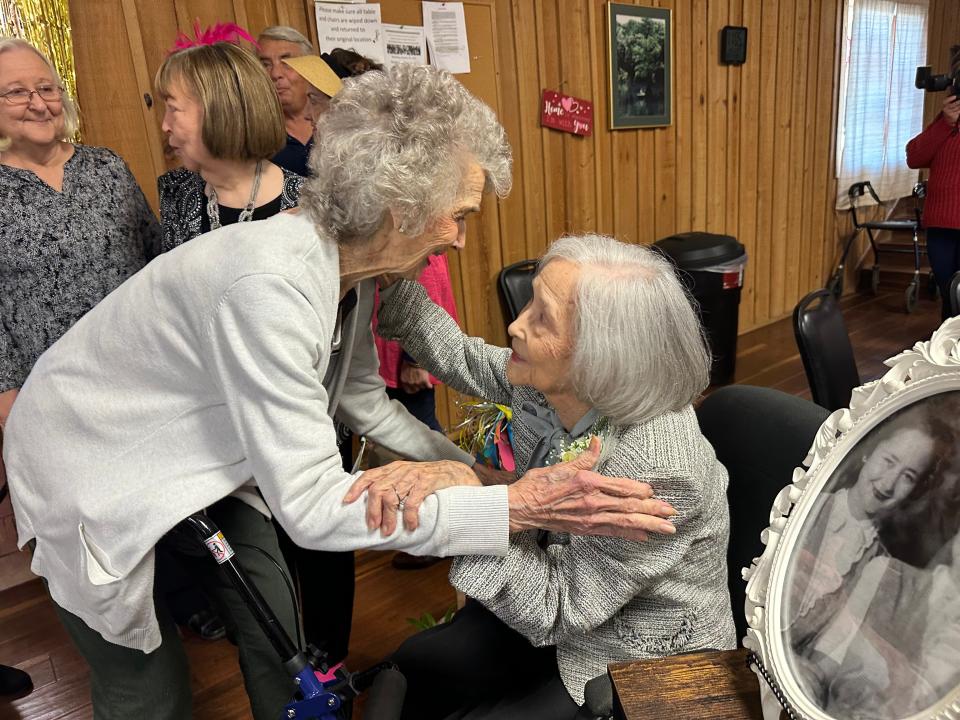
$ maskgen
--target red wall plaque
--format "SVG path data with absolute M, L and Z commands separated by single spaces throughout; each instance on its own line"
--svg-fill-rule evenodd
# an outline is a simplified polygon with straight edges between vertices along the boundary
M 556 129 L 580 135 L 592 135 L 593 119 L 593 105 L 590 101 L 565 95 L 549 90 L 544 90 L 542 96 L 542 107 L 541 122 L 542 126 Z

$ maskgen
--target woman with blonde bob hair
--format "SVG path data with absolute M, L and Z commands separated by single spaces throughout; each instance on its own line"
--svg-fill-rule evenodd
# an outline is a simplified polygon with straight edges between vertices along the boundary
M 155 86 L 166 107 L 162 126 L 169 147 L 184 165 L 161 176 L 158 181 L 164 252 L 200 234 L 230 223 L 264 219 L 297 205 L 303 178 L 274 164 L 269 160 L 285 143 L 283 117 L 275 89 L 255 55 L 229 41 L 183 48 L 170 54 L 157 72 Z
M 727 474 L 699 429 L 692 404 L 707 385 L 709 358 L 700 325 L 674 268 L 656 251 L 594 234 L 557 239 L 541 260 L 533 285 L 533 299 L 509 327 L 512 349 L 500 348 L 464 335 L 450 317 L 428 299 L 422 286 L 406 280 L 381 290 L 378 333 L 399 341 L 417 362 L 458 392 L 512 406 L 515 475 L 459 471 L 453 464 L 394 463 L 379 477 L 361 476 L 346 497 L 352 502 L 366 489 L 370 524 L 391 526 L 397 519 L 396 497 L 403 497 L 403 521 L 408 530 L 417 526 L 420 502 L 440 488 L 455 484 L 508 483 L 537 467 L 551 471 L 602 439 L 598 473 L 646 483 L 677 512 L 648 542 L 598 537 L 583 528 L 560 534 L 534 530 L 511 534 L 509 551 L 502 557 L 459 557 L 452 566 L 450 581 L 472 600 L 449 622 L 409 639 L 392 658 L 409 681 L 404 718 L 426 720 L 469 717 L 474 720 L 572 720 L 583 702 L 586 681 L 605 672 L 609 662 L 736 646 L 725 561 L 729 522 L 726 498 Z

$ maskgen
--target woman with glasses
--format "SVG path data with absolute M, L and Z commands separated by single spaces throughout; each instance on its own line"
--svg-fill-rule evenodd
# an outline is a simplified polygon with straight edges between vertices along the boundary
M 37 358 L 74 323 L 157 252 L 160 236 L 158 225 L 140 189 L 123 160 L 109 150 L 70 143 L 78 127 L 77 110 L 52 63 L 28 42 L 14 38 L 0 38 L 0 198 L 0 317 L 0 447 L 2 451 L 3 428 L 19 389 Z M 30 688 L 30 678 L 21 671 L 0 666 L 0 694 L 18 694 Z M 0 487 L 6 484 L 4 465 L 0 459 Z
M 4 424 L 18 390 L 38 357 L 90 309 L 159 251 L 160 228 L 143 194 L 123 160 L 109 150 L 69 142 L 78 129 L 78 113 L 51 61 L 25 40 L 0 37 L 0 198 L 0 316 L 0 428 Z

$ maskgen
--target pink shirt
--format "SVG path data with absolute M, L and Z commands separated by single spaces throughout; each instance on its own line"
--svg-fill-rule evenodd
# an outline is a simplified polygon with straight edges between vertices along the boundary
M 450 280 L 446 255 L 434 255 L 429 257 L 427 266 L 417 280 L 424 286 L 429 297 L 449 314 L 455 321 L 459 322 L 457 311 Z M 404 351 L 398 342 L 386 340 L 376 335 L 377 321 L 377 312 L 379 308 L 379 293 L 375 299 L 375 310 L 373 318 L 373 326 L 380 365 L 379 372 L 388 387 L 395 388 L 399 386 L 399 375 Z M 430 381 L 435 385 L 440 382 L 431 375 Z

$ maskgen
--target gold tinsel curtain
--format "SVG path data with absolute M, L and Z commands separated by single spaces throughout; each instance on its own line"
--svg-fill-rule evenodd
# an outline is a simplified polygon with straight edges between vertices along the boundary
M 23 38 L 45 53 L 53 62 L 60 74 L 67 92 L 76 100 L 76 78 L 69 13 L 67 0 L 0 0 L 0 36 Z

